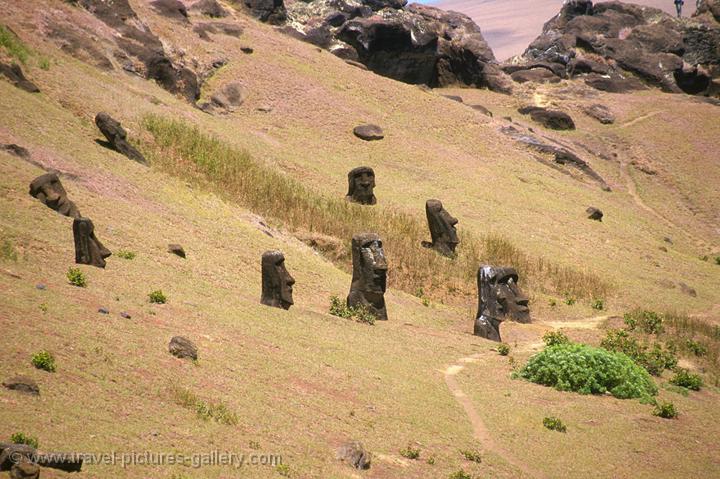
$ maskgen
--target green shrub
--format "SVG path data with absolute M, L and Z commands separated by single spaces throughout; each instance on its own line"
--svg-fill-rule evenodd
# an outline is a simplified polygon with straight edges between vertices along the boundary
M 359 322 L 373 325 L 377 318 L 366 308 L 362 306 L 354 307 L 349 306 L 337 296 L 331 296 L 330 301 L 330 308 L 329 310 L 330 314 L 346 319 L 354 319 Z
M 38 369 L 44 370 L 50 372 L 56 372 L 56 367 L 55 360 L 53 356 L 50 352 L 44 350 L 34 354 L 31 359 L 32 364 Z
M 31 53 L 31 52 L 14 33 L 4 26 L 0 25 L 0 46 L 4 48 L 8 55 L 16 59 L 24 65 Z
M 678 359 L 675 353 L 671 348 L 663 349 L 662 346 L 656 343 L 651 347 L 641 343 L 626 330 L 611 329 L 607 331 L 606 336 L 601 342 L 601 347 L 610 351 L 621 353 L 626 355 L 639 365 L 646 369 L 652 375 L 659 376 L 666 369 L 673 369 L 677 364 Z
M 208 420 L 212 419 L 219 423 L 227 425 L 236 425 L 238 422 L 238 417 L 236 413 L 232 411 L 222 402 L 216 403 L 209 403 L 199 398 L 192 392 L 183 388 L 176 388 L 172 391 L 176 402 L 183 407 L 193 410 L 197 413 L 198 417 L 204 420 Z
M 18 255 L 12 242 L 8 239 L 4 239 L 0 248 L 0 258 L 10 261 L 17 262 L 18 260 Z
M 479 452 L 474 450 L 461 450 L 460 452 L 461 454 L 466 460 L 478 463 L 482 463 L 482 459 L 481 456 Z
M 571 306 L 575 304 L 576 303 L 576 299 L 572 296 L 566 296 L 564 300 L 564 302 L 566 305 Z
M 510 346 L 504 343 L 500 343 L 497 348 L 497 352 L 502 356 L 506 356 L 509 354 L 510 350 Z
M 535 383 L 553 387 L 562 391 L 571 391 L 583 394 L 603 394 L 607 392 L 620 399 L 631 398 L 646 398 L 657 394 L 657 387 L 648 373 L 625 355 L 581 344 L 569 343 L 546 347 L 544 350 L 530 358 L 527 364 L 519 371 L 518 376 Z
M 290 469 L 289 465 L 285 464 L 278 464 L 276 467 L 276 472 L 281 476 L 286 477 L 290 477 Z
M 596 299 L 591 302 L 591 307 L 596 310 L 603 310 L 604 308 L 604 300 L 600 299 Z
M 636 310 L 624 315 L 624 320 L 628 330 L 631 331 L 635 330 L 636 328 L 647 334 L 661 334 L 664 330 L 664 319 L 662 315 L 651 311 L 643 310 Z
M 555 417 L 545 417 L 543 420 L 543 426 L 547 429 L 564 433 L 566 432 L 566 425 L 559 418 Z
M 543 342 L 548 346 L 554 346 L 564 344 L 568 344 L 571 342 L 566 335 L 561 331 L 549 331 L 543 335 Z
M 680 368 L 676 370 L 675 375 L 670 379 L 670 383 L 674 385 L 686 388 L 691 390 L 698 391 L 701 389 L 702 384 L 702 380 L 700 376 L 694 373 L 690 373 L 687 369 Z
M 701 357 L 707 355 L 708 351 L 708 347 L 704 344 L 697 341 L 693 339 L 686 339 L 686 349 L 693 353 L 696 356 Z
M 71 284 L 78 287 L 87 287 L 87 281 L 82 271 L 78 268 L 74 268 L 70 267 L 68 270 L 66 275 L 69 282 Z
M 653 415 L 663 418 L 668 419 L 676 418 L 678 416 L 678 412 L 673 403 L 671 402 L 663 402 L 661 403 L 656 403 L 653 413 Z
M 155 290 L 148 295 L 150 303 L 157 304 L 164 304 L 167 302 L 167 298 L 165 294 L 160 290 Z
M 557 301 L 556 300 L 551 298 L 548 302 L 549 306 L 551 307 L 555 307 L 557 305 Z
M 473 479 L 471 475 L 470 474 L 465 472 L 463 469 L 459 469 L 459 470 L 451 474 L 450 473 L 449 479 Z
M 126 250 L 120 250 L 116 252 L 116 256 L 117 256 L 123 259 L 129 260 L 133 260 L 136 256 L 134 252 Z
M 716 265 L 720 265 L 720 256 L 718 256 L 714 258 L 715 263 Z
M 430 456 L 426 461 L 427 464 L 430 465 L 434 465 L 436 460 L 434 456 Z
M 38 63 L 39 68 L 46 71 L 50 69 L 50 60 L 46 57 L 43 57 L 39 58 Z
M 22 444 L 30 446 L 36 449 L 39 447 L 38 441 L 36 437 L 32 437 L 25 434 L 21 432 L 17 432 L 11 435 L 11 442 L 15 444 Z
M 420 456 L 420 451 L 418 448 L 414 448 L 412 445 L 408 445 L 407 448 L 403 449 L 400 451 L 400 455 L 405 458 L 415 460 L 419 458 Z

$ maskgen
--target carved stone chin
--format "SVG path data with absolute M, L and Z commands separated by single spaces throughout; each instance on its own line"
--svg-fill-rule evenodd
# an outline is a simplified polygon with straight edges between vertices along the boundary
M 282 252 L 276 250 L 263 253 L 261 262 L 262 272 L 262 288 L 261 303 L 268 306 L 280 308 L 287 310 L 294 304 L 293 299 L 293 287 L 295 280 L 289 273 L 285 267 L 285 258 Z
M 474 334 L 491 340 L 500 341 L 500 323 L 508 319 L 523 323 L 530 323 L 530 314 L 528 306 L 528 299 L 522 292 L 518 286 L 518 274 L 514 268 L 504 267 L 480 266 L 477 276 L 478 286 L 478 308 L 474 328 Z
M 78 219 L 81 215 L 76 205 L 68 198 L 67 193 L 62 184 L 57 174 L 53 173 L 47 173 L 36 178 L 30 183 L 29 194 L 50 208 L 63 215 Z
M 97 238 L 94 233 L 94 226 L 92 222 L 89 218 L 76 218 L 73 222 L 73 230 L 76 259 L 76 264 L 85 264 L 103 268 L 106 264 L 105 259 L 113 254 L 106 248 L 102 244 Z
M 347 300 L 348 306 L 353 307 L 363 306 L 379 320 L 387 320 L 387 312 L 384 297 L 386 289 L 388 267 L 380 237 L 373 233 L 362 233 L 354 236 L 352 240 L 353 275 L 350 291 Z
M 375 174 L 373 169 L 369 167 L 359 167 L 352 170 L 348 173 L 348 192 L 346 196 L 346 200 L 363 205 L 375 205 L 377 202 L 374 192 L 375 182 Z
M 422 242 L 422 245 L 427 248 L 432 248 L 440 254 L 449 257 L 454 257 L 456 248 L 459 243 L 456 227 L 458 220 L 450 215 L 439 200 L 431 199 L 426 201 L 426 214 L 431 235 L 432 242 Z

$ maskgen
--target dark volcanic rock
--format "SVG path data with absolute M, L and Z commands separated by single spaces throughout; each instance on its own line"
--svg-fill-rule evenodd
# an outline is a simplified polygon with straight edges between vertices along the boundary
M 186 338 L 180 336 L 176 336 L 171 339 L 169 346 L 169 352 L 173 355 L 179 358 L 188 358 L 193 360 L 197 360 L 197 347 L 193 342 Z
M 477 104 L 475 105 L 471 105 L 471 109 L 472 108 L 490 117 L 494 117 L 492 112 L 482 105 Z
M 371 124 L 363 125 L 356 126 L 353 130 L 354 135 L 364 140 L 369 141 L 373 141 L 380 140 L 384 138 L 384 133 L 381 127 Z
M 346 196 L 347 201 L 364 205 L 375 205 L 377 200 L 374 194 L 375 180 L 375 174 L 373 168 L 362 166 L 353 169 L 348 174 L 348 192 Z
M 16 463 L 13 465 L 9 475 L 10 479 L 39 479 L 40 469 L 38 465 L 27 460 Z
M 182 246 L 178 244 L 169 244 L 168 247 L 168 252 L 176 255 L 182 258 L 186 258 L 186 254 Z
M 283 23 L 287 18 L 287 14 L 283 0 L 241 0 L 243 5 L 247 8 L 250 14 L 261 21 L 276 25 Z
M 211 95 L 209 102 L 200 105 L 200 108 L 204 111 L 212 113 L 228 113 L 232 112 L 238 107 L 242 105 L 246 98 L 245 88 L 238 82 L 231 82 L 224 85 Z
M 80 212 L 74 203 L 68 199 L 67 193 L 56 173 L 47 173 L 36 178 L 30 183 L 29 194 L 37 199 L 45 205 L 63 215 L 75 218 L 80 218 Z
M 95 120 L 96 125 L 109 142 L 112 148 L 130 159 L 146 165 L 147 162 L 143 155 L 127 142 L 127 132 L 122 128 L 121 124 L 104 112 L 101 112 L 96 115 Z
M 8 153 L 20 158 L 26 159 L 30 158 L 30 152 L 25 148 L 16 144 L 0 144 L 0 150 L 8 151 Z
M 35 381 L 27 377 L 23 376 L 17 376 L 4 381 L 3 381 L 2 385 L 7 389 L 16 391 L 32 395 L 40 395 L 39 387 Z
M 241 26 L 231 23 L 214 22 L 212 23 L 199 23 L 193 27 L 193 31 L 197 33 L 199 37 L 207 41 L 211 40 L 209 34 L 223 34 L 239 38 L 243 33 L 243 29 Z
M 76 263 L 90 265 L 102 268 L 106 266 L 105 259 L 113 254 L 106 248 L 105 248 L 95 235 L 93 222 L 88 218 L 75 218 L 73 222 L 73 231 L 75 250 Z
M 683 282 L 679 282 L 678 284 L 680 288 L 680 289 L 683 293 L 692 297 L 697 297 L 697 293 L 695 289 Z
M 342 461 L 357 469 L 369 469 L 371 462 L 371 458 L 370 453 L 366 451 L 361 443 L 357 441 L 351 441 L 342 445 L 337 452 L 337 458 Z
M 29 460 L 36 454 L 36 449 L 30 446 L 23 444 L 1 444 L 2 448 L 2 452 L 0 454 L 0 471 L 8 471 L 12 469 L 13 465 L 24 460 Z
M 518 112 L 522 114 L 529 114 L 533 121 L 539 123 L 548 128 L 556 130 L 575 130 L 575 125 L 571 117 L 566 113 L 554 110 L 550 110 L 539 107 L 524 107 L 518 109 Z
M 611 93 L 625 93 L 634 91 L 647 89 L 645 85 L 638 78 L 626 78 L 619 76 L 605 77 L 607 76 L 589 76 L 585 80 L 586 84 L 598 90 L 605 91 Z
M 39 88 L 25 77 L 20 66 L 14 63 L 10 65 L 0 63 L 0 73 L 8 79 L 8 81 L 18 88 L 30 93 L 36 93 L 40 92 Z
M 515 82 L 522 83 L 530 82 L 537 83 L 558 83 L 561 79 L 551 71 L 544 68 L 531 68 L 533 69 L 521 70 L 515 72 L 510 75 Z
M 595 119 L 603 124 L 611 124 L 615 122 L 615 117 L 606 106 L 598 104 L 594 104 L 583 108 L 583 112 L 587 115 Z
M 150 4 L 156 11 L 166 17 L 184 22 L 187 22 L 188 14 L 185 5 L 178 0 L 153 0 Z
M 228 11 L 223 8 L 216 0 L 201 0 L 191 5 L 190 11 L 199 13 L 206 16 L 214 18 L 223 18 L 229 15 Z
M 603 216 L 604 216 L 603 212 L 599 209 L 591 206 L 586 209 L 587 217 L 589 219 L 597 221 L 602 221 Z

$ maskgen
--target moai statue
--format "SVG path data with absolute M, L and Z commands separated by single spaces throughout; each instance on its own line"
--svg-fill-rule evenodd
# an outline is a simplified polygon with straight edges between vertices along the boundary
M 349 307 L 363 306 L 379 320 L 387 320 L 387 314 L 384 296 L 386 290 L 387 262 L 384 253 L 381 238 L 375 233 L 361 233 L 353 236 L 352 244 L 353 273 L 351 286 L 347 301 Z
M 296 283 L 285 267 L 285 258 L 282 252 L 278 251 L 267 251 L 263 253 L 261 262 L 262 272 L 262 291 L 261 302 L 262 304 L 287 310 L 294 304 L 293 299 L 293 285 Z
M 41 201 L 45 205 L 63 215 L 75 218 L 80 218 L 80 213 L 76 205 L 68 199 L 67 194 L 56 173 L 47 173 L 36 178 L 30 183 L 29 194 Z
M 94 233 L 94 226 L 92 222 L 89 218 L 76 218 L 73 222 L 73 230 L 76 259 L 76 264 L 86 264 L 102 268 L 106 265 L 105 259 L 113 254 L 106 248 L 102 244 L 96 237 Z
M 105 137 L 115 150 L 119 152 L 128 158 L 143 164 L 147 164 L 146 160 L 140 152 L 131 145 L 127 140 L 127 134 L 121 124 L 106 113 L 100 111 L 95 118 L 95 123 Z
M 359 167 L 352 170 L 348 173 L 348 192 L 346 196 L 346 200 L 356 203 L 366 205 L 375 205 L 377 202 L 374 192 L 375 182 L 375 174 L 373 169 L 369 167 Z
M 439 200 L 431 199 L 426 201 L 426 213 L 432 241 L 430 242 L 423 241 L 422 245 L 427 248 L 431 248 L 443 255 L 449 257 L 454 257 L 456 248 L 459 243 L 456 227 L 458 220 L 450 215 Z
M 477 315 L 474 326 L 474 334 L 490 340 L 501 341 L 499 327 L 501 322 L 509 318 L 522 323 L 530 323 L 530 315 L 528 305 L 528 299 L 521 291 L 517 285 L 518 275 L 514 268 L 504 267 L 480 266 L 477 275 L 479 303 Z

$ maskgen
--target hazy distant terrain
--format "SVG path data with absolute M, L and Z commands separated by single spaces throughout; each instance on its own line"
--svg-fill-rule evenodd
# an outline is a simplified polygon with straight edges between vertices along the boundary
M 454 10 L 468 14 L 480 25 L 484 36 L 492 48 L 497 58 L 503 60 L 511 56 L 522 53 L 529 43 L 540 33 L 543 24 L 560 10 L 563 0 L 446 0 L 434 3 L 435 6 L 448 10 Z M 632 3 L 660 8 L 670 13 L 675 13 L 675 8 L 672 0 L 636 0 Z M 694 1 L 688 0 L 685 4 L 683 15 L 691 15 L 694 11 Z

